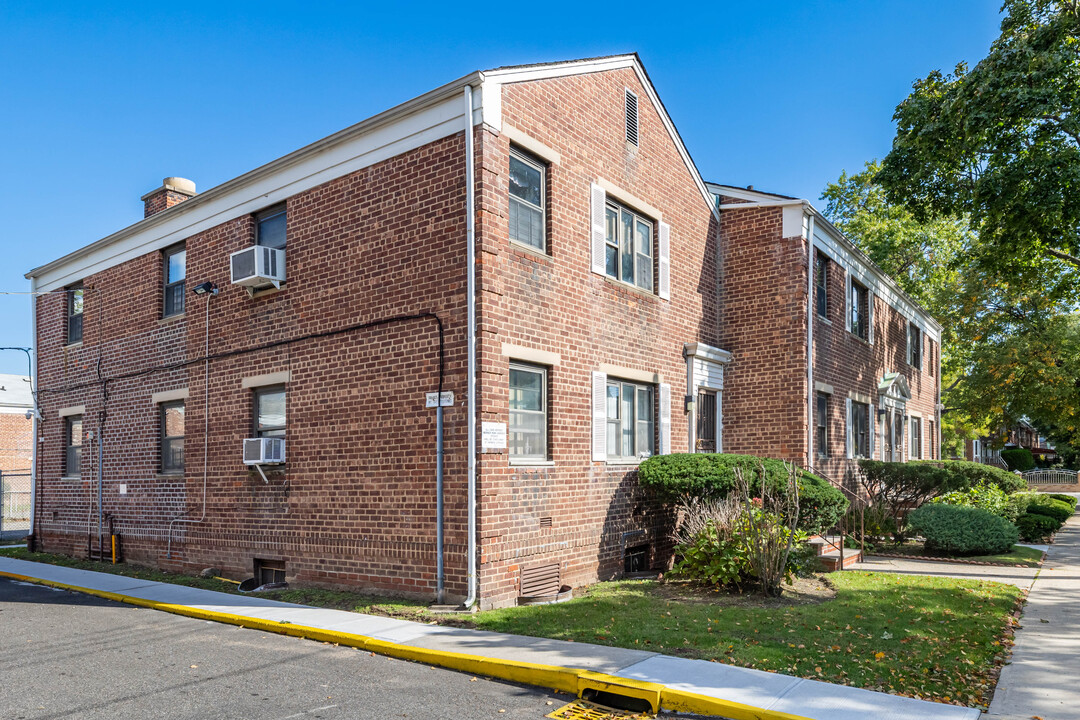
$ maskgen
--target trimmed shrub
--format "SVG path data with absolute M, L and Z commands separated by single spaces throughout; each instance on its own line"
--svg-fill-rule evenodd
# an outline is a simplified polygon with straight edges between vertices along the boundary
M 1026 542 L 1033 542 L 1037 543 L 1043 541 L 1060 528 L 1060 524 L 1052 518 L 1044 515 L 1036 514 L 1023 514 L 1017 519 L 1016 523 L 1021 539 Z
M 1009 520 L 1015 523 L 1019 517 L 1027 513 L 1028 506 L 1032 500 L 1037 494 L 1033 492 L 1018 492 L 1007 496 L 1007 502 L 1006 511 L 1004 517 Z
M 1013 473 L 991 465 L 959 460 L 950 460 L 938 461 L 922 460 L 924 461 L 912 461 L 906 464 L 918 466 L 923 465 L 934 465 L 945 471 L 948 475 L 948 479 L 944 483 L 940 492 L 950 492 L 956 490 L 963 490 L 980 484 L 995 485 L 1008 494 L 1025 490 L 1027 486 L 1023 478 Z
M 980 508 L 1003 518 L 1009 519 L 1009 496 L 997 486 L 981 483 L 967 490 L 950 492 L 932 499 L 932 503 L 946 504 L 955 506 L 974 507 Z
M 642 486 L 657 493 L 665 502 L 680 502 L 688 498 L 723 499 L 735 488 L 734 468 L 739 467 L 752 482 L 752 492 L 760 493 L 759 468 L 764 466 L 765 480 L 773 490 L 783 489 L 787 482 L 787 473 L 783 461 L 747 455 L 712 453 L 683 453 L 651 456 L 639 465 L 638 479 Z M 800 470 L 800 509 L 799 528 L 811 533 L 820 532 L 836 524 L 847 509 L 848 502 L 841 492 L 822 478 Z
M 1037 496 L 1029 502 L 1027 509 L 1027 514 L 1038 514 L 1047 516 L 1055 519 L 1060 525 L 1065 523 L 1074 512 L 1074 508 L 1065 502 L 1044 496 Z
M 1009 466 L 1010 470 L 1025 472 L 1035 468 L 1035 460 L 1030 450 L 1023 448 L 1015 448 L 1013 449 L 1005 449 L 1000 452 L 1001 459 Z
M 1003 518 L 979 508 L 930 503 L 922 506 L 908 514 L 909 529 L 923 536 L 928 550 L 951 555 L 989 555 L 1007 552 L 1017 542 L 1019 535 L 1017 527 Z
M 1055 493 L 1046 496 L 1067 503 L 1075 509 L 1078 502 L 1078 498 L 1070 495 Z

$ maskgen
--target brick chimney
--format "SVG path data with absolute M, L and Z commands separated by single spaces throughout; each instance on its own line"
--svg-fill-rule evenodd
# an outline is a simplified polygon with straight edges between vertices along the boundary
M 168 177 L 163 180 L 162 186 L 144 195 L 141 199 L 144 203 L 144 218 L 147 218 L 180 203 L 196 194 L 195 183 L 190 180 L 179 177 Z

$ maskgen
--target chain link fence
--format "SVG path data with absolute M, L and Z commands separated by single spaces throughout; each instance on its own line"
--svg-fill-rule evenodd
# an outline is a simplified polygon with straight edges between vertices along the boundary
M 0 473 L 0 540 L 14 540 L 24 538 L 28 533 L 30 528 L 31 506 L 31 475 L 27 473 Z

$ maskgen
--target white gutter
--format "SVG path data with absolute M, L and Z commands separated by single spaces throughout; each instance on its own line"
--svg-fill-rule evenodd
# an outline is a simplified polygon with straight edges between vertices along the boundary
M 30 277 L 31 323 L 31 355 L 32 359 L 31 376 L 31 388 L 33 404 L 32 438 L 31 475 L 31 505 L 29 531 L 29 536 L 34 536 L 35 530 L 36 511 L 37 465 L 39 450 L 39 418 L 40 414 L 37 394 L 38 382 L 37 339 L 36 316 L 37 296 L 36 291 L 37 283 L 36 278 Z M 41 548 L 35 536 L 35 546 Z
M 808 385 L 807 408 L 808 414 L 806 466 L 812 466 L 815 458 L 813 446 L 815 433 L 814 419 L 815 401 L 814 368 L 814 318 L 816 313 L 814 267 L 815 255 L 813 239 L 814 235 L 814 214 L 810 213 L 808 219 L 808 233 L 807 238 L 808 262 L 807 347 L 807 373 Z
M 477 507 L 476 386 L 476 357 L 475 230 L 474 206 L 475 200 L 473 142 L 473 106 L 472 85 L 466 84 L 464 88 L 465 116 L 465 172 L 466 194 L 467 260 L 467 402 L 468 462 L 468 571 L 467 575 L 468 596 L 464 603 L 465 608 L 471 608 L 478 600 L 477 555 L 476 530 Z
M 717 206 L 719 210 L 736 210 L 767 207 L 783 207 L 801 205 L 811 207 L 808 201 L 800 199 L 793 199 L 789 200 L 781 200 L 754 202 L 734 203 L 728 203 Z

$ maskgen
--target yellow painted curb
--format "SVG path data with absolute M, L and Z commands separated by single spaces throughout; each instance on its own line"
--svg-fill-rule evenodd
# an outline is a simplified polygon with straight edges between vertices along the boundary
M 81 593 L 123 603 L 189 617 L 357 648 L 382 655 L 523 684 L 544 687 L 580 696 L 585 689 L 604 690 L 647 700 L 655 711 L 664 709 L 701 715 L 721 715 L 732 720 L 811 720 L 802 716 L 757 708 L 748 705 L 669 688 L 664 685 L 581 669 L 500 659 L 462 653 L 409 646 L 361 635 L 322 629 L 280 621 L 267 620 L 145 599 L 0 571 L 0 576 L 18 580 Z

